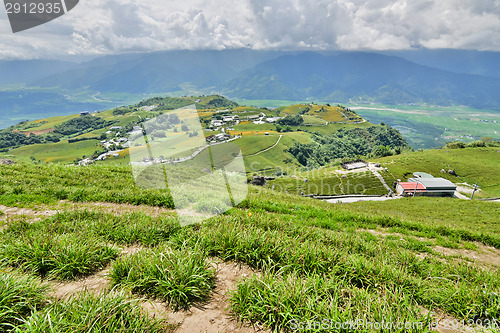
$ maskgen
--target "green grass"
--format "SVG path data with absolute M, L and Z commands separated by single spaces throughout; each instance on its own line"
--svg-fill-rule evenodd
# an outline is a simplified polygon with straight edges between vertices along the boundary
M 295 172 L 294 175 L 283 176 L 267 183 L 266 187 L 271 188 L 277 191 L 285 192 L 298 195 L 328 195 L 332 196 L 339 195 L 359 194 L 370 195 L 382 195 L 387 194 L 388 190 L 383 185 L 378 178 L 373 175 L 370 171 L 346 174 L 344 179 L 342 175 L 334 173 L 327 169 L 320 169 L 309 172 Z
M 28 276 L 23 276 L 10 272 L 2 271 L 0 274 L 0 330 L 3 332 L 12 330 L 17 325 L 22 323 L 24 319 L 28 317 L 45 306 L 48 300 L 47 295 L 47 286 L 42 286 L 36 278 Z
M 181 234 L 171 240 L 171 244 L 187 244 L 193 246 L 197 244 L 206 250 L 209 255 L 219 257 L 224 260 L 235 260 L 263 270 L 287 275 L 294 274 L 305 277 L 318 275 L 325 279 L 347 279 L 350 285 L 368 291 L 378 287 L 403 293 L 410 303 L 416 303 L 426 307 L 437 307 L 460 318 L 470 319 L 479 316 L 493 318 L 499 318 L 500 312 L 496 307 L 500 302 L 500 298 L 494 296 L 491 301 L 486 301 L 485 297 L 498 292 L 500 286 L 499 271 L 486 271 L 456 262 L 442 262 L 436 259 L 430 260 L 416 256 L 414 246 L 410 247 L 404 242 L 380 239 L 368 233 L 357 233 L 350 231 L 353 224 L 379 224 L 380 220 L 363 217 L 356 223 L 353 215 L 339 215 L 333 211 L 322 213 L 304 208 L 301 215 L 301 209 L 295 205 L 289 205 L 290 215 L 283 212 L 284 204 L 276 205 L 280 213 L 266 210 L 246 218 L 244 213 L 235 211 L 230 216 L 220 217 L 210 223 L 205 224 L 192 233 Z M 397 310 L 403 305 L 389 302 L 384 305 L 389 313 L 399 313 L 398 319 L 404 319 L 404 315 Z M 368 316 L 373 310 L 360 305 L 356 311 Z M 284 325 L 284 322 L 275 322 L 276 325 Z
M 131 166 L 107 165 L 95 166 L 83 168 L 74 166 L 18 164 L 0 168 L 0 177 L 2 181 L 0 185 L 0 203 L 8 205 L 30 205 L 38 203 L 54 203 L 60 200 L 67 200 L 79 202 L 86 201 L 97 201 L 136 204 L 147 204 L 151 206 L 162 206 L 168 208 L 175 208 L 172 199 L 168 192 L 164 190 L 146 189 L 138 187 L 134 181 Z
M 376 160 L 389 169 L 389 173 L 381 172 L 388 184 L 392 184 L 397 179 L 405 180 L 412 176 L 413 172 L 422 171 L 432 174 L 435 177 L 443 177 L 455 183 L 463 183 L 474 184 L 477 182 L 482 191 L 476 193 L 476 197 L 500 197 L 500 165 L 498 162 L 500 159 L 499 147 L 487 147 L 483 148 L 444 149 L 427 150 L 420 152 L 416 152 L 387 157 Z M 453 176 L 446 173 L 440 173 L 441 169 L 447 171 L 451 169 L 455 171 L 458 177 Z
M 100 244 L 96 239 L 79 237 L 75 235 L 57 235 L 43 234 L 32 230 L 24 234 L 17 229 L 9 235 L 15 239 L 8 237 L 0 243 L 0 263 L 5 266 L 19 267 L 23 271 L 32 273 L 45 278 L 53 278 L 63 280 L 72 280 L 82 276 L 88 275 L 98 270 L 103 268 L 112 260 L 118 256 L 118 251 L 111 247 Z
M 336 206 L 338 210 L 346 211 L 369 216 L 380 215 L 384 215 L 399 219 L 403 221 L 410 221 L 430 226 L 457 229 L 461 229 L 480 234 L 485 234 L 500 235 L 500 222 L 498 218 L 500 215 L 500 204 L 495 202 L 469 201 L 461 200 L 453 198 L 438 198 L 417 197 L 381 202 L 360 202 L 348 204 L 344 204 Z
M 67 211 L 59 213 L 54 216 L 39 222 L 34 223 L 29 227 L 48 233 L 77 233 L 91 237 L 97 237 L 103 241 L 111 242 L 122 245 L 131 245 L 138 244 L 146 246 L 155 246 L 160 244 L 178 231 L 180 227 L 173 212 L 166 216 L 158 217 L 151 217 L 142 213 L 129 213 L 118 216 L 109 213 L 81 210 L 79 211 Z M 11 228 L 16 228 L 16 224 L 12 224 Z
M 234 130 L 230 132 L 237 134 L 241 132 L 259 132 L 272 131 L 276 131 L 276 126 L 272 124 L 267 123 L 263 124 L 256 124 L 252 123 L 246 124 L 241 124 L 241 123 L 235 126 L 234 125 Z
M 401 289 L 375 288 L 371 290 L 357 288 L 351 284 L 347 278 L 335 278 L 318 275 L 309 275 L 304 278 L 294 275 L 282 276 L 278 274 L 266 274 L 262 277 L 253 277 L 240 283 L 231 298 L 231 308 L 235 315 L 240 321 L 261 322 L 274 330 L 290 332 L 298 329 L 329 332 L 336 331 L 341 331 L 339 324 L 363 320 L 367 322 L 378 323 L 392 319 L 408 323 L 421 323 L 425 328 L 428 324 L 428 320 L 419 311 L 418 304 Z M 353 332 L 356 326 L 347 326 L 346 332 L 350 327 Z M 356 331 L 365 331 L 361 325 Z M 370 309 L 369 313 L 362 309 Z
M 100 149 L 97 145 L 100 140 L 89 140 L 70 143 L 66 140 L 57 143 L 45 144 L 40 144 L 25 146 L 11 150 L 7 153 L 4 153 L 3 156 L 14 159 L 21 162 L 31 162 L 33 157 L 35 161 L 39 161 L 42 163 L 64 163 L 68 164 L 73 162 L 77 158 L 81 158 L 84 156 L 91 156 L 95 151 Z
M 304 122 L 304 124 L 319 125 L 325 125 L 327 122 L 324 120 L 315 116 L 305 115 L 303 116 Z
M 337 205 L 250 185 L 249 197 L 237 207 L 199 224 L 181 228 L 173 210 L 155 218 L 142 213 L 113 214 L 87 210 L 67 211 L 36 221 L 9 221 L 0 237 L 4 262 L 47 277 L 61 278 L 63 271 L 53 268 L 63 253 L 76 253 L 67 263 L 69 278 L 92 271 L 74 270 L 83 267 L 99 267 L 111 262 L 111 278 L 116 289 L 130 290 L 133 294 L 118 301 L 103 301 L 104 298 L 121 299 L 115 294 L 88 298 L 83 296 L 67 301 L 59 301 L 21 317 L 27 321 L 18 328 L 37 332 L 54 331 L 85 331 L 86 325 L 94 325 L 96 331 L 118 331 L 124 327 L 134 327 L 146 317 L 129 316 L 127 308 L 119 306 L 138 295 L 168 301 L 174 308 L 185 309 L 209 299 L 214 288 L 215 274 L 211 259 L 243 263 L 261 271 L 255 276 L 241 279 L 231 296 L 232 315 L 248 324 L 259 322 L 276 331 L 292 331 L 298 321 L 323 321 L 341 322 L 360 318 L 369 321 L 419 322 L 428 323 L 427 311 L 432 310 L 465 320 L 500 320 L 500 269 L 492 264 L 440 253 L 435 246 L 443 246 L 460 251 L 482 249 L 476 242 L 500 248 L 500 226 L 497 220 L 498 203 L 441 198 L 411 198 L 391 201 Z M 87 168 L 69 168 L 58 165 L 42 166 L 18 165 L 0 167 L 2 201 L 30 194 L 50 205 L 61 199 L 156 204 L 149 199 L 164 192 L 157 190 L 144 191 L 134 185 L 129 167 L 91 166 Z M 114 249 L 118 246 L 134 244 L 144 248 L 134 254 L 99 262 L 93 254 L 98 247 Z M 326 167 L 323 175 L 317 175 L 318 181 L 332 171 Z M 314 173 L 303 172 L 311 181 L 315 181 Z M 374 235 L 367 230 L 380 231 Z M 149 331 L 146 327 L 135 331 Z
M 258 136 L 245 136 L 235 141 L 235 142 L 241 149 L 243 156 L 254 154 L 272 146 L 276 143 L 279 137 L 278 135 L 274 135 L 264 136 L 260 135 Z
M 50 129 L 54 128 L 54 127 L 63 123 L 71 119 L 79 117 L 79 116 L 80 115 L 76 114 L 75 115 L 61 116 L 57 116 L 44 119 L 34 120 L 36 121 L 31 121 L 26 125 L 24 130 L 26 131 L 30 130 L 34 131 L 38 131 Z M 38 124 L 43 122 L 43 124 L 39 126 L 29 127 L 29 124 L 34 124 L 34 125 Z
M 45 333 L 70 332 L 93 333 L 136 332 L 145 332 L 149 333 L 158 332 L 165 332 L 166 328 L 165 322 L 157 319 L 152 319 L 143 313 L 141 306 L 135 301 L 129 299 L 127 294 L 122 292 L 112 292 L 108 294 L 93 295 L 83 293 L 71 298 L 67 301 L 61 301 L 55 302 L 41 311 L 28 318 L 25 323 L 17 327 L 16 332 L 34 332 Z
M 175 310 L 182 309 L 186 310 L 195 302 L 205 300 L 215 285 L 215 271 L 210 265 L 204 252 L 196 249 L 185 249 L 173 250 L 163 247 L 150 250 L 145 250 L 128 257 L 121 258 L 113 264 L 110 276 L 113 285 L 126 288 L 135 293 L 158 298 L 169 303 Z

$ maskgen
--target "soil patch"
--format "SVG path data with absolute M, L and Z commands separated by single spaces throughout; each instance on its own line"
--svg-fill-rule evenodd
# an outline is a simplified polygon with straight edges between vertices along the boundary
M 439 246 L 435 246 L 433 249 L 438 252 L 447 256 L 462 256 L 471 260 L 475 263 L 481 264 L 483 265 L 500 267 L 500 250 L 480 243 L 476 243 L 478 250 L 459 249 L 455 249 L 447 248 Z
M 172 312 L 165 303 L 152 301 L 143 303 L 143 307 L 147 310 L 150 315 L 164 319 L 175 326 L 174 333 L 190 333 L 194 332 L 217 333 L 226 333 L 239 332 L 243 333 L 266 332 L 271 332 L 261 327 L 250 327 L 246 325 L 242 325 L 232 318 L 229 311 L 229 291 L 236 289 L 238 281 L 243 278 L 247 278 L 257 273 L 247 266 L 229 262 L 227 263 L 216 259 L 217 278 L 216 287 L 211 298 L 207 303 L 198 305 L 193 307 L 187 311 Z
M 26 135 L 26 136 L 30 136 L 31 134 L 38 135 L 50 133 L 54 131 L 55 129 L 56 128 L 52 128 L 48 129 L 35 131 L 22 131 L 16 130 L 12 131 L 15 132 Z
M 8 220 L 12 218 L 23 216 L 29 217 L 31 219 L 39 219 L 51 216 L 57 214 L 58 211 L 54 210 L 44 209 L 45 208 L 35 209 L 26 208 L 10 207 L 0 205 L 0 211 L 4 212 L 4 214 L 0 216 L 0 220 Z

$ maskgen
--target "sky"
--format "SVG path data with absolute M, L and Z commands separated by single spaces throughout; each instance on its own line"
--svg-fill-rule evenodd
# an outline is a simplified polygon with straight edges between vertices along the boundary
M 79 4 L 64 16 L 41 26 L 13 34 L 4 8 L 0 8 L 0 59 L 55 59 L 73 57 L 180 49 L 221 49 L 242 48 L 284 50 L 402 50 L 420 48 L 444 48 L 500 51 L 500 0 L 272 0 L 167 0 L 80 0 Z

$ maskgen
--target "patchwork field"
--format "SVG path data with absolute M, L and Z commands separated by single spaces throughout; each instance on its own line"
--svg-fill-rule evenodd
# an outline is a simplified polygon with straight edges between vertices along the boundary
M 469 142 L 480 139 L 482 137 L 491 137 L 497 140 L 500 139 L 500 114 L 496 111 L 474 109 L 462 107 L 402 106 L 404 105 L 392 106 L 376 105 L 358 106 L 352 105 L 351 108 L 364 118 L 373 123 L 384 122 L 399 130 L 412 145 L 415 149 L 422 148 L 433 148 L 441 146 L 450 141 L 461 140 L 465 142 Z
M 137 332 L 210 332 L 305 331 L 390 332 L 381 322 L 401 323 L 407 327 L 391 331 L 442 332 L 451 325 L 454 332 L 481 330 L 494 332 L 500 325 L 500 226 L 497 218 L 500 204 L 480 201 L 454 201 L 450 199 L 416 198 L 380 203 L 337 205 L 251 186 L 249 195 L 239 206 L 202 224 L 180 227 L 171 197 L 165 190 L 141 189 L 134 182 L 130 168 L 125 166 L 94 166 L 79 168 L 56 165 L 20 165 L 0 166 L 0 260 L 2 272 L 0 279 L 0 327 L 6 332 L 113 332 L 127 330 Z M 335 330 L 344 323 L 347 328 Z

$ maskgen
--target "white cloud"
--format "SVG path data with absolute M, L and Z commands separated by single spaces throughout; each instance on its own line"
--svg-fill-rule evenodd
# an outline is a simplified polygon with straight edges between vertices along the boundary
M 413 47 L 490 49 L 500 51 L 500 0 L 333 0 L 220 0 L 216 2 L 207 0 L 173 0 L 166 2 L 154 0 L 82 0 L 70 13 L 45 25 L 12 35 L 5 11 L 0 10 L 0 58 L 35 58 L 58 57 L 71 54 L 105 54 L 138 51 L 142 52 L 172 49 L 219 49 L 245 47 L 249 46 L 258 49 L 407 49 Z

